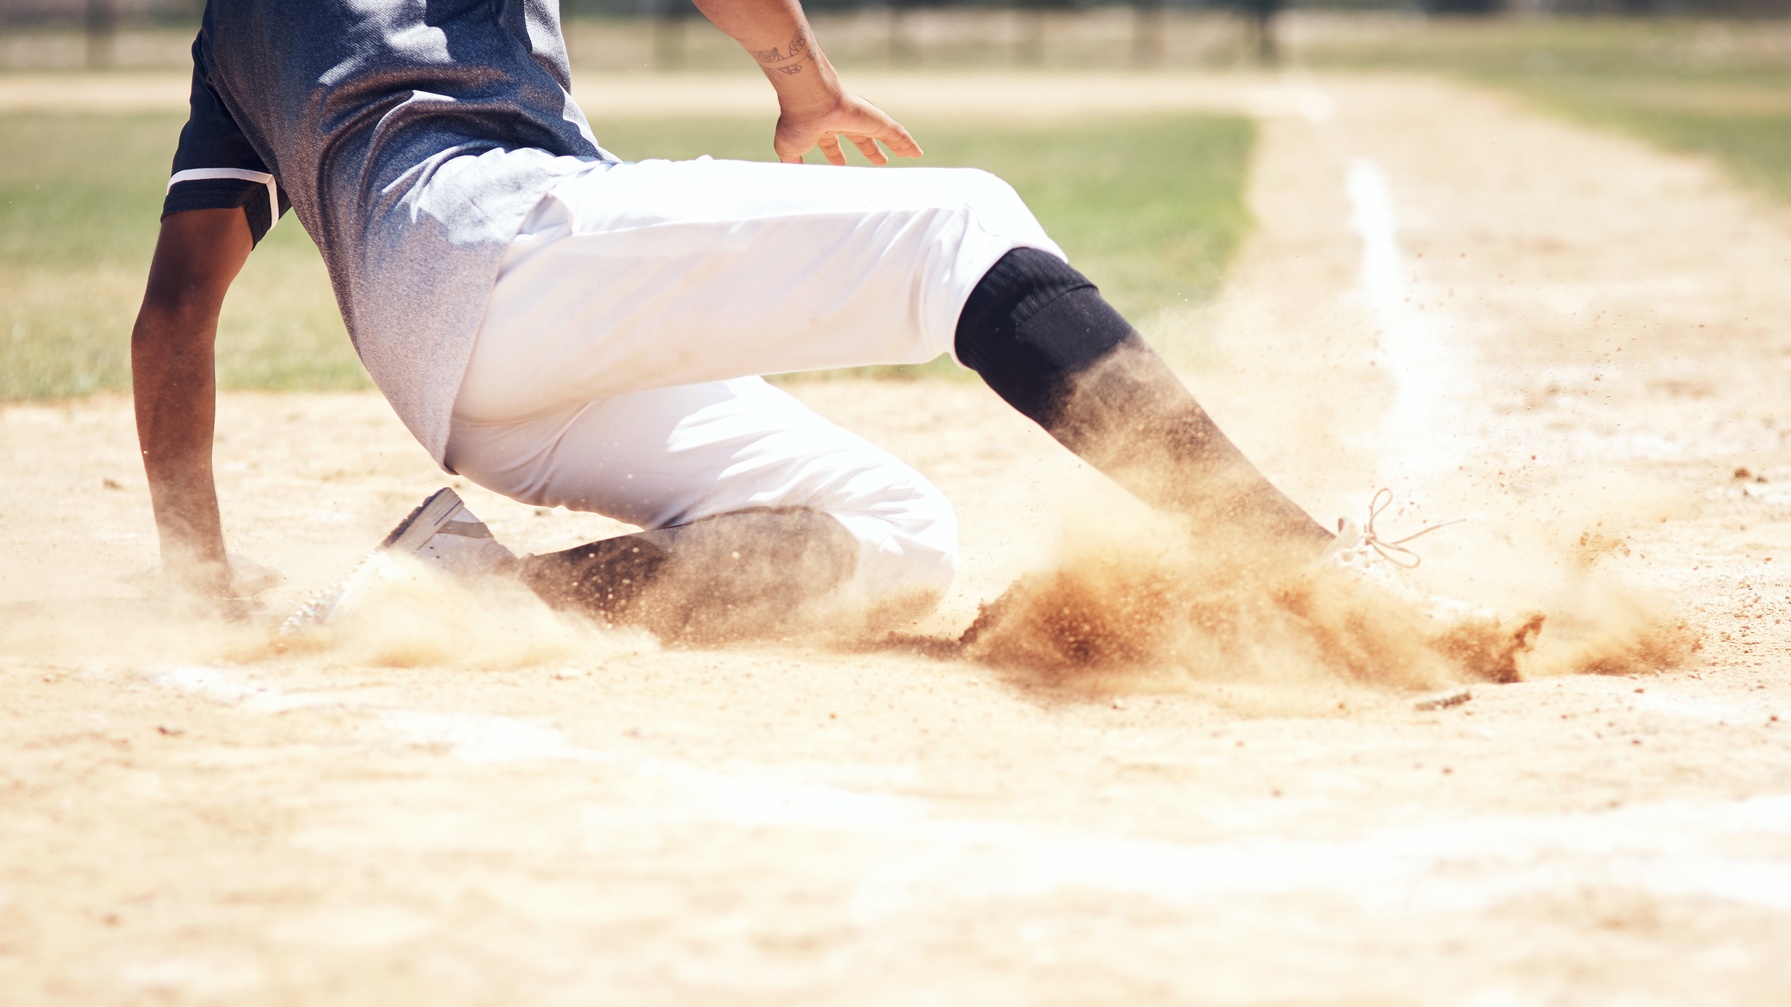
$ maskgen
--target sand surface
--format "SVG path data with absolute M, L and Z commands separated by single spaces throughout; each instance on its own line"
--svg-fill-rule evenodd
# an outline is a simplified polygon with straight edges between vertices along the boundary
M 797 385 L 803 399 L 916 464 L 953 496 L 963 523 L 964 573 L 947 604 L 903 639 L 856 651 L 813 641 L 685 652 L 551 618 L 518 594 L 418 596 L 383 627 L 280 653 L 268 645 L 271 621 L 358 555 L 442 477 L 373 396 L 226 396 L 218 475 L 233 548 L 288 575 L 250 624 L 197 623 L 159 612 L 118 579 L 154 561 L 154 538 L 126 400 L 0 408 L 0 984 L 6 1003 L 853 1003 L 1779 1004 L 1791 990 L 1791 677 L 1784 659 L 1790 554 L 1791 214 L 1726 182 L 1712 166 L 1534 116 L 1505 99 L 1420 79 L 1208 80 L 1208 105 L 1261 115 L 1255 232 L 1219 305 L 1149 324 L 1235 438 L 1320 518 L 1359 517 L 1376 485 L 1395 489 L 1390 525 L 1470 518 L 1424 540 L 1427 582 L 1500 607 L 1548 607 L 1557 648 L 1617 646 L 1638 620 L 1678 612 L 1704 641 L 1681 668 L 1653 674 L 1554 674 L 1574 662 L 1538 660 L 1522 684 L 1475 686 L 1467 703 L 1421 711 L 1410 693 L 1365 681 L 1218 668 L 1060 686 L 955 658 L 943 645 L 1018 573 L 1051 565 L 1062 542 L 1127 512 L 1101 482 L 975 385 L 838 382 Z M 466 487 L 467 499 L 517 548 L 550 549 L 617 529 L 596 518 L 533 511 Z M 1131 82 L 1146 103 L 1161 81 Z

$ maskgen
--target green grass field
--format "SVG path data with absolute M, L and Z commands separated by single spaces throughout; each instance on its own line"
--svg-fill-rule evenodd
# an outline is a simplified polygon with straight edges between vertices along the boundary
M 0 119 L 0 256 L 0 400 L 70 396 L 128 387 L 128 331 L 142 291 L 172 149 L 181 116 L 60 116 L 12 114 Z M 1129 316 L 1145 321 L 1158 310 L 1210 299 L 1249 222 L 1242 198 L 1254 128 L 1248 120 L 1222 117 L 1174 117 L 1108 121 L 1025 130 L 998 130 L 947 123 L 909 122 L 928 150 L 927 165 L 973 165 L 994 171 L 1013 183 L 1075 260 Z M 343 331 L 320 257 L 290 214 L 256 250 L 225 306 L 219 345 L 220 383 L 236 389 L 320 389 L 364 387 L 367 383 Z M 769 122 L 670 120 L 616 124 L 599 130 L 604 145 L 630 159 L 697 156 L 768 158 Z
M 9 152 L 0 162 L 0 399 L 59 397 L 128 387 L 128 334 L 143 290 L 179 116 L 90 116 L 0 115 L 0 147 Z M 348 343 L 316 248 L 290 215 L 262 242 L 228 298 L 221 324 L 219 370 L 226 386 L 239 388 L 345 388 L 367 383 Z
M 1593 125 L 1619 129 L 1671 149 L 1713 156 L 1745 183 L 1791 200 L 1791 27 L 1770 22 L 1733 22 L 1559 18 L 1549 19 L 1437 20 L 1388 28 L 1378 33 L 1338 33 L 1301 47 L 1298 59 L 1316 68 L 1411 69 L 1449 73 L 1519 93 L 1542 108 Z

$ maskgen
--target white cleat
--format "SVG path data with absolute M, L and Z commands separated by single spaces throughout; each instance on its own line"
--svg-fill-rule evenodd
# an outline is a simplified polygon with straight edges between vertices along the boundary
M 413 556 L 425 566 L 461 578 L 499 571 L 517 561 L 514 554 L 495 540 L 486 525 L 470 512 L 455 491 L 445 488 L 430 496 L 393 529 L 376 549 L 341 578 L 312 597 L 281 624 L 279 635 L 290 635 L 341 617 L 359 605 L 376 584 L 399 576 L 405 567 L 400 557 Z
M 1428 590 L 1412 580 L 1407 572 L 1420 565 L 1420 557 L 1404 544 L 1459 521 L 1427 526 L 1414 534 L 1395 540 L 1382 539 L 1375 530 L 1375 519 L 1392 503 L 1393 493 L 1382 487 L 1373 497 L 1365 527 L 1340 518 L 1337 536 L 1321 556 L 1320 562 L 1345 572 L 1357 580 L 1395 596 L 1426 616 L 1441 622 L 1455 622 L 1472 619 L 1497 620 L 1497 613 L 1490 609 Z

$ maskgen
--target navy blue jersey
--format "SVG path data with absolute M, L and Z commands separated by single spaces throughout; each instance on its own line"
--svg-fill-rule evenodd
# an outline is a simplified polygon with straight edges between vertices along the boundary
M 216 0 L 207 4 L 194 52 L 191 118 L 182 130 L 163 212 L 240 206 L 258 241 L 289 206 L 322 253 L 347 328 L 368 371 L 407 425 L 438 460 L 443 456 L 454 397 L 503 254 L 528 213 L 558 181 L 609 155 L 600 150 L 573 98 L 556 0 Z

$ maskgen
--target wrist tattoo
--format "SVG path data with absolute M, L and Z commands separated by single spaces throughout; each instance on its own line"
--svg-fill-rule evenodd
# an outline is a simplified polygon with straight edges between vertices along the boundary
M 799 57 L 806 58 L 809 41 L 807 30 L 799 26 L 789 41 L 787 51 L 781 51 L 775 47 L 768 50 L 751 50 L 752 54 L 760 63 L 783 72 L 796 72 L 776 65 L 793 61 L 799 61 Z

